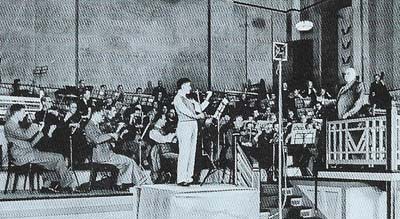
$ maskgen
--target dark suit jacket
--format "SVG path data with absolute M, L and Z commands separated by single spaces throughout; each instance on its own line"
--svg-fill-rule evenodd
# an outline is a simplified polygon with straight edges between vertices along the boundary
M 77 103 L 77 107 L 80 114 L 86 116 L 88 114 L 88 110 L 89 108 L 94 106 L 93 102 L 92 100 L 88 100 L 85 104 L 85 101 L 83 99 L 79 99 L 79 101 Z
M 389 92 L 383 82 L 377 82 L 379 83 L 373 82 L 370 87 L 370 94 L 369 98 L 370 102 L 372 105 L 376 104 L 376 107 L 382 109 L 387 109 L 390 105 L 391 97 Z
M 343 114 L 348 113 L 350 118 L 357 114 L 364 104 L 364 88 L 362 83 L 360 82 L 355 80 L 355 81 L 349 83 L 342 87 L 338 93 L 337 102 L 338 117 L 339 119 L 343 119 Z

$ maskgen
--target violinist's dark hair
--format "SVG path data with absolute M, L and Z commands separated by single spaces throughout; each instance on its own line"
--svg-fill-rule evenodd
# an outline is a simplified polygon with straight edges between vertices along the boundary
M 181 88 L 183 84 L 191 82 L 192 81 L 188 78 L 180 78 L 177 82 L 177 88 L 178 90 L 181 89 Z
M 93 107 L 92 108 L 92 114 L 96 113 L 97 112 L 102 112 L 103 111 L 103 107 L 99 106 L 95 106 Z
M 11 105 L 11 106 L 9 110 L 9 116 L 13 116 L 16 112 L 20 111 L 25 108 L 25 106 L 21 104 L 15 104 Z

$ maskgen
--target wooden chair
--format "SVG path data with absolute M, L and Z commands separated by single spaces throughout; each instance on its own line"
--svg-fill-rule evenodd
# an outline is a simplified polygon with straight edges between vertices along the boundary
M 8 165 L 7 170 L 7 175 L 5 187 L 4 192 L 4 194 L 7 194 L 8 190 L 8 186 L 11 175 L 12 174 L 14 174 L 14 180 L 13 184 L 12 193 L 15 193 L 18 180 L 21 175 L 25 176 L 24 181 L 24 190 L 26 187 L 26 182 L 29 177 L 29 185 L 30 191 L 34 191 L 34 180 L 35 174 L 37 177 L 37 187 L 38 191 L 40 186 L 39 181 L 40 175 L 44 170 L 45 172 L 44 168 L 36 164 L 28 163 L 20 166 L 15 164 L 15 159 L 12 157 L 11 150 L 13 146 L 13 143 L 8 143 L 7 146 Z
M 119 170 L 115 165 L 109 164 L 99 163 L 93 162 L 92 155 L 93 155 L 93 151 L 91 151 L 89 154 L 89 167 L 90 171 L 89 184 L 89 190 L 91 190 L 93 189 L 93 185 L 96 180 L 97 176 L 99 172 L 107 172 L 111 173 L 111 177 L 113 182 L 112 190 L 114 190 L 117 181 L 118 173 L 119 175 Z M 89 147 L 93 150 L 96 146 L 94 143 L 88 143 Z

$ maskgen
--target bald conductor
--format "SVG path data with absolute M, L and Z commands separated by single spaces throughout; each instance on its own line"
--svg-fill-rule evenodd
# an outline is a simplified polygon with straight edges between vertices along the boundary
M 177 86 L 178 92 L 174 99 L 173 103 L 178 116 L 178 121 L 176 133 L 178 139 L 179 151 L 177 170 L 177 185 L 182 186 L 189 186 L 193 182 L 193 178 L 195 159 L 197 141 L 198 129 L 197 120 L 204 118 L 204 111 L 208 105 L 212 92 L 207 92 L 207 96 L 201 105 L 198 101 L 188 98 L 187 96 L 191 91 L 191 80 L 187 78 L 182 78 L 177 81 Z

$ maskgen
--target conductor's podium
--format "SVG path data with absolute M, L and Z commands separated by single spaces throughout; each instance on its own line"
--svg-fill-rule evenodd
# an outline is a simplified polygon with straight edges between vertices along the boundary
M 231 185 L 202 185 L 204 186 L 195 185 L 188 187 L 182 187 L 174 185 L 148 185 L 140 187 L 136 187 L 132 189 L 137 201 L 136 211 L 137 219 L 156 219 L 161 218 L 165 219 L 188 218 L 194 219 L 198 218 L 219 219 L 223 218 L 226 219 L 233 218 L 254 219 L 259 218 L 259 194 L 257 190 L 251 188 L 239 187 Z

